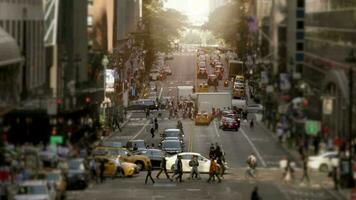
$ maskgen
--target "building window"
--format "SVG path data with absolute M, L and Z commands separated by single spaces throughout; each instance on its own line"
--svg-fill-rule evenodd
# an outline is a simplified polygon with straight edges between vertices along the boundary
M 304 8 L 304 2 L 305 4 L 304 0 L 298 0 L 297 3 L 297 7 L 300 8 Z
M 296 34 L 297 41 L 298 40 L 304 40 L 304 32 L 302 31 L 298 31 Z
M 302 42 L 298 42 L 297 45 L 297 51 L 303 51 L 304 49 L 304 43 Z
M 93 25 L 93 17 L 92 16 L 88 16 L 87 19 L 87 26 L 92 27 Z
M 305 14 L 305 11 L 303 10 L 297 10 L 297 18 L 304 18 Z
M 297 29 L 304 29 L 304 21 L 297 21 Z
M 296 53 L 296 60 L 297 62 L 301 62 L 304 61 L 304 53 Z

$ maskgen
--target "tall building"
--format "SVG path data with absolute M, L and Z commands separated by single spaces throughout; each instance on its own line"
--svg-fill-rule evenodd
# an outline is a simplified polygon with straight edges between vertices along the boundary
M 356 31 L 356 1 L 352 0 L 329 0 L 325 1 L 313 0 L 305 0 L 305 18 L 304 22 L 305 28 L 304 51 L 304 59 L 303 78 L 306 80 L 312 91 L 308 99 L 311 103 L 310 109 L 311 109 L 310 115 L 317 119 L 321 120 L 324 125 L 328 127 L 331 135 L 335 135 L 344 136 L 348 135 L 348 120 L 350 116 L 348 115 L 350 102 L 349 99 L 349 71 L 350 67 L 355 67 L 356 63 L 351 64 L 346 61 L 349 55 L 356 47 L 356 39 L 355 35 Z M 331 112 L 321 113 L 322 105 L 322 101 L 320 97 L 330 97 L 332 100 L 332 108 Z M 354 104 L 353 119 L 356 119 L 355 105 Z M 355 87 L 354 86 L 353 97 L 355 100 Z M 356 130 L 355 122 L 353 130 Z M 353 72 L 355 78 L 355 70 Z
M 0 1 L 0 86 L 1 90 L 0 99 L 0 129 L 5 126 L 8 132 L 7 139 L 14 141 L 16 138 L 19 141 L 31 137 L 28 130 L 32 129 L 35 133 L 40 133 L 43 129 L 37 125 L 43 122 L 41 117 L 36 117 L 37 111 L 46 107 L 46 102 L 44 99 L 48 90 L 48 85 L 46 85 L 47 77 L 47 70 L 45 64 L 44 31 L 44 21 L 43 2 L 40 0 L 29 1 L 21 0 L 11 0 L 3 1 Z M 21 133 L 23 137 L 19 137 L 17 133 Z
M 115 13 L 116 0 L 89 0 L 88 3 L 88 16 L 87 20 L 89 41 L 90 49 L 94 51 L 104 51 L 112 52 L 115 44 L 115 38 L 116 32 L 115 34 L 116 29 L 114 29 L 116 11 Z
M 16 40 L 16 44 L 19 48 L 24 59 L 19 71 L 21 78 L 20 85 L 16 86 L 21 92 L 21 96 L 23 100 L 27 99 L 32 96 L 35 96 L 39 93 L 44 93 L 43 89 L 46 80 L 45 55 L 43 39 L 44 35 L 44 30 L 43 26 L 44 18 L 44 14 L 42 8 L 42 0 L 30 1 L 23 1 L 9 0 L 7 1 L 0 1 L 0 27 Z

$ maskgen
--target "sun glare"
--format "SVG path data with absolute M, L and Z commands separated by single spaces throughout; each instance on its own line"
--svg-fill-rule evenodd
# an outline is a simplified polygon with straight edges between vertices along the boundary
M 194 24 L 202 24 L 207 21 L 209 13 L 209 0 L 168 0 L 165 4 L 166 9 L 167 8 L 172 8 L 177 10 L 188 16 L 189 20 Z

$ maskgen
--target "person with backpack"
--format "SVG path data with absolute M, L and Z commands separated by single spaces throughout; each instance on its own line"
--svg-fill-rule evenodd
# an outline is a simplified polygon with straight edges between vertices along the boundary
M 211 158 L 210 161 L 209 176 L 209 180 L 208 178 L 207 182 L 210 183 L 210 181 L 216 177 L 217 178 L 219 183 L 221 183 L 221 180 L 218 174 L 219 170 L 219 169 L 218 165 L 214 159 L 215 158 Z
M 190 177 L 192 179 L 193 179 L 195 175 L 195 178 L 200 180 L 201 178 L 200 179 L 200 174 L 198 169 L 199 165 L 199 162 L 196 155 L 193 155 L 192 159 L 189 162 L 189 166 L 192 167 Z

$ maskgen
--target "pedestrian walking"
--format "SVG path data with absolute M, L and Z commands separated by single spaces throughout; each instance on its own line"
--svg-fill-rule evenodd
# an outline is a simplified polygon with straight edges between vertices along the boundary
M 209 158 L 215 158 L 215 148 L 213 143 L 212 142 L 209 150 Z
M 98 183 L 97 174 L 97 169 L 96 162 L 94 158 L 93 157 L 90 161 L 89 165 L 91 177 L 93 181 L 94 179 L 96 183 Z
M 222 156 L 222 152 L 220 147 L 217 142 L 215 145 L 214 156 L 215 154 L 215 159 L 217 159 Z
M 158 131 L 158 124 L 159 123 L 155 122 L 154 127 L 155 131 Z
M 301 182 L 305 181 L 303 180 L 306 179 L 309 184 L 310 180 L 308 173 L 308 156 L 306 155 L 305 154 L 302 158 L 302 166 L 303 170 Z
M 155 131 L 153 127 L 151 127 L 150 132 L 153 139 L 155 135 L 154 134 Z
M 193 179 L 195 175 L 195 178 L 200 180 L 201 178 L 200 179 L 200 174 L 198 169 L 199 165 L 199 162 L 196 155 L 193 155 L 192 159 L 189 162 L 189 166 L 192 167 L 190 177 L 192 179 Z
M 254 200 L 261 200 L 261 198 L 258 193 L 258 188 L 259 187 L 255 186 L 251 194 L 251 198 L 249 199 Z
M 210 181 L 216 177 L 217 178 L 219 183 L 221 183 L 221 180 L 218 174 L 219 170 L 218 165 L 214 159 L 215 158 L 211 158 L 210 161 L 209 176 L 209 180 L 208 178 L 207 182 L 210 183 Z
M 155 124 L 159 122 L 158 121 L 157 118 L 154 118 L 154 122 Z
M 146 118 L 149 118 L 150 114 L 150 110 L 148 109 L 146 109 Z
M 226 169 L 225 166 L 225 158 L 224 154 L 221 154 L 221 156 L 217 158 L 217 163 L 219 164 L 220 168 L 220 174 L 219 174 L 222 179 L 224 174 Z
M 176 168 L 177 166 L 176 172 L 178 176 L 174 179 L 177 181 L 182 182 L 183 168 L 181 158 L 182 158 L 179 154 L 177 157 L 177 164 Z
M 149 177 L 154 185 L 155 182 L 154 179 L 152 177 L 152 167 L 151 162 L 148 162 L 147 170 L 147 174 L 145 179 L 145 183 L 146 185 Z
M 287 163 L 285 169 L 283 179 L 285 183 L 291 183 L 289 182 L 293 181 L 294 177 L 294 170 L 292 166 L 291 167 L 291 163 L 290 159 L 287 159 Z
M 166 164 L 166 159 L 167 158 L 163 157 L 160 164 L 160 170 L 156 176 L 156 177 L 158 180 L 160 175 L 163 171 L 166 176 L 168 180 L 173 181 L 170 177 L 167 171 Z
M 321 140 L 319 136 L 320 135 L 316 135 L 314 138 L 313 142 L 314 150 L 314 154 L 317 155 L 319 154 L 320 146 L 320 140 Z
M 256 174 L 257 160 L 254 154 L 255 153 L 251 153 L 248 157 L 246 162 L 248 166 L 245 174 L 246 178 L 247 176 L 251 177 L 256 178 Z
M 103 183 L 105 179 L 104 175 L 105 167 L 105 161 L 103 158 L 100 162 L 100 168 L 99 166 L 100 174 L 99 172 L 100 176 L 100 182 Z

